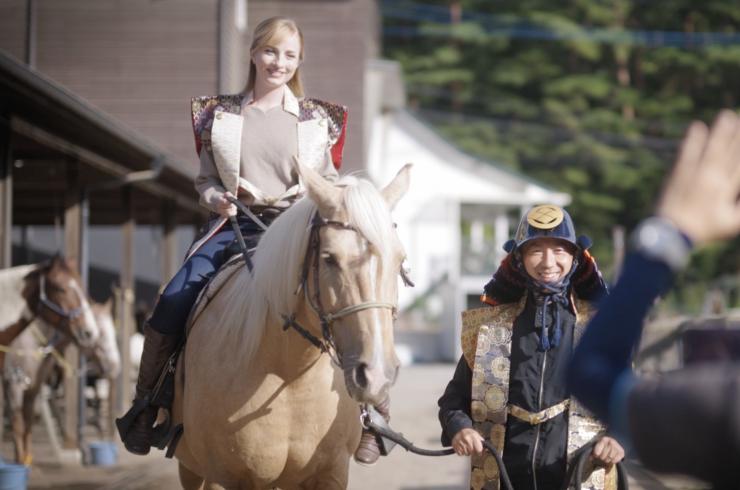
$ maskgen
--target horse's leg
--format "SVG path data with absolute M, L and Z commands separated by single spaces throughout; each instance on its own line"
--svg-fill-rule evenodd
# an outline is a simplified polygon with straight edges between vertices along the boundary
M 23 444 L 24 425 L 23 420 L 24 422 L 23 412 L 21 407 L 13 407 L 11 418 L 11 423 L 13 435 L 13 440 L 15 448 L 15 461 L 19 464 L 25 464 L 26 453 L 25 452 L 25 448 Z
M 349 461 L 348 455 L 345 453 L 336 458 L 333 465 L 316 474 L 300 486 L 300 490 L 345 490 L 348 485 Z
M 240 487 L 237 486 L 233 487 L 225 487 L 220 485 L 216 483 L 206 481 L 204 484 L 204 490 L 240 490 Z
M 35 401 L 43 385 L 50 374 L 55 364 L 54 359 L 48 354 L 41 362 L 31 385 L 23 393 L 21 407 L 20 411 L 22 415 L 22 433 L 21 440 L 23 451 L 23 455 L 22 464 L 31 465 L 33 457 L 31 447 L 31 435 L 35 414 Z
M 35 400 L 38 394 L 38 389 L 34 389 L 37 387 L 32 387 L 24 392 L 22 408 L 23 424 L 22 442 L 24 454 L 22 463 L 26 465 L 31 465 L 33 457 L 31 447 L 31 433 L 34 420 L 35 410 L 34 411 Z
M 190 470 L 184 465 L 181 463 L 179 463 L 179 477 L 181 486 L 185 490 L 202 490 L 203 478 L 198 475 Z

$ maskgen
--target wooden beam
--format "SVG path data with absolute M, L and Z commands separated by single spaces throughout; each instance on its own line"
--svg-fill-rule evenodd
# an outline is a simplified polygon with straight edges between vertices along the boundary
M 134 245 L 135 219 L 132 193 L 133 189 L 129 186 L 123 189 L 122 208 L 126 216 L 122 226 L 122 256 L 120 282 L 121 291 L 120 296 L 119 318 L 120 332 L 119 344 L 122 362 L 121 377 L 119 384 L 120 402 L 119 413 L 123 413 L 132 399 L 132 372 L 130 348 L 130 340 L 135 330 L 134 306 L 135 302 L 134 283 Z
M 67 189 L 65 197 L 64 227 L 65 247 L 64 253 L 67 258 L 76 261 L 79 265 L 82 252 L 82 190 L 79 184 L 79 167 L 77 162 L 71 161 L 68 163 L 67 178 Z M 77 375 L 66 375 L 64 382 L 65 404 L 64 429 L 64 447 L 70 449 L 79 448 L 78 429 L 79 405 L 79 397 L 80 383 Z M 65 359 L 70 366 L 79 367 L 79 351 L 75 345 L 70 345 L 65 352 Z
M 12 170 L 13 162 L 10 129 L 5 125 L 0 125 L 0 269 L 11 267 L 12 263 L 12 229 L 13 187 Z

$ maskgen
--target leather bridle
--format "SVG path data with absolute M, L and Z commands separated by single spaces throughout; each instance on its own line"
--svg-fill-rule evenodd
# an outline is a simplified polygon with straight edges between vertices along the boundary
M 319 278 L 320 242 L 320 231 L 322 227 L 329 226 L 348 230 L 362 235 L 358 229 L 349 223 L 325 219 L 316 212 L 311 222 L 311 228 L 298 291 L 302 289 L 309 305 L 319 318 L 322 332 L 322 339 L 318 338 L 297 322 L 294 313 L 287 315 L 282 315 L 284 321 L 283 330 L 293 328 L 322 352 L 330 355 L 335 364 L 342 368 L 340 355 L 336 347 L 331 328 L 333 322 L 341 318 L 369 309 L 377 308 L 382 309 L 390 309 L 395 319 L 397 312 L 397 305 L 389 302 L 368 301 L 347 306 L 333 312 L 326 312 L 321 300 Z M 408 278 L 406 271 L 402 267 L 400 273 L 406 285 L 413 286 L 413 284 Z M 311 270 L 313 274 L 313 293 L 309 292 L 308 280 Z

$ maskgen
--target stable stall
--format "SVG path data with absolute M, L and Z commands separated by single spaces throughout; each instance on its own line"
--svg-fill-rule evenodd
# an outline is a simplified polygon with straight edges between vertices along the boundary
M 114 409 L 118 414 L 131 397 L 128 340 L 134 329 L 134 231 L 137 224 L 162 225 L 162 278 L 170 278 L 176 268 L 175 232 L 177 225 L 197 225 L 205 219 L 205 210 L 199 206 L 192 182 L 196 169 L 159 148 L 144 137 L 99 110 L 62 86 L 0 51 L 0 268 L 12 266 L 12 226 L 57 225 L 63 230 L 64 255 L 77 260 L 83 281 L 88 281 L 88 228 L 93 225 L 116 225 L 121 231 L 120 299 L 117 310 L 118 339 L 123 363 Z M 64 447 L 79 448 L 81 397 L 80 379 L 73 377 L 65 380 Z M 76 366 L 83 362 L 76 349 L 67 349 L 66 361 Z

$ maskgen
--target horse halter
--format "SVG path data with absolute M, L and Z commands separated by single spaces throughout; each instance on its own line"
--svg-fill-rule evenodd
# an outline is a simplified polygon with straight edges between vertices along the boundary
M 325 226 L 331 226 L 355 232 L 362 236 L 361 232 L 349 223 L 325 219 L 316 212 L 311 222 L 311 229 L 300 281 L 299 290 L 302 289 L 309 304 L 320 320 L 322 331 L 322 339 L 318 338 L 298 323 L 295 318 L 295 314 L 283 315 L 284 324 L 283 329 L 293 328 L 322 352 L 330 355 L 335 363 L 341 367 L 341 360 L 335 344 L 331 330 L 331 326 L 336 320 L 367 309 L 378 308 L 391 310 L 395 319 L 397 311 L 397 305 L 386 302 L 377 302 L 371 301 L 350 305 L 333 312 L 326 312 L 321 301 L 319 279 L 320 229 Z M 313 296 L 308 289 L 309 267 L 313 272 Z M 406 272 L 402 267 L 400 273 L 405 284 L 413 286 Z
M 45 307 L 60 317 L 61 317 L 63 322 L 65 321 L 69 324 L 75 319 L 81 316 L 85 312 L 85 307 L 83 306 L 69 310 L 65 310 L 63 307 L 52 301 L 47 297 L 45 289 L 46 289 L 45 284 L 46 280 L 44 274 L 40 274 L 39 285 L 39 309 L 41 306 Z

